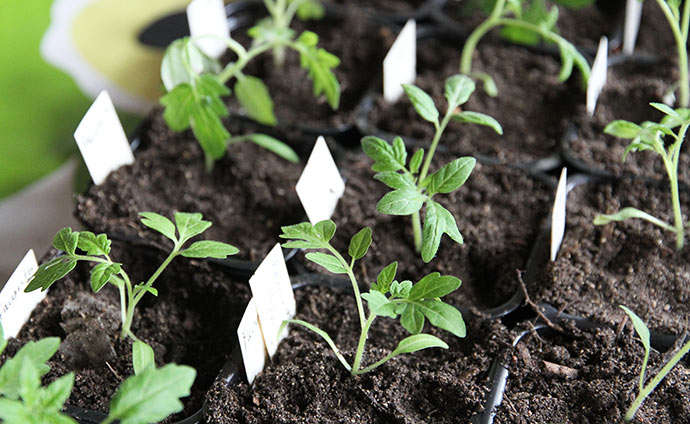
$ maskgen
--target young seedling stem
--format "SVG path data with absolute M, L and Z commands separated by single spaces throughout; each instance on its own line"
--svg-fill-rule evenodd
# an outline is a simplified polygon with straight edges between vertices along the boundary
M 688 33 L 690 18 L 690 2 L 686 1 L 683 4 L 682 17 L 677 4 L 671 5 L 669 0 L 655 0 L 658 4 L 665 16 L 673 34 L 676 44 L 679 66 L 680 79 L 679 84 L 679 103 L 680 107 L 687 108 L 690 104 L 690 82 L 688 74 L 688 60 L 687 49 Z

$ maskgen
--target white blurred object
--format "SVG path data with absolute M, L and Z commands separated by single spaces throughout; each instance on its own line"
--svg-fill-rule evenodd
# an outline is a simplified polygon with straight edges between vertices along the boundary
M 73 216 L 74 203 L 73 184 L 77 163 L 76 159 L 70 159 L 56 171 L 14 195 L 0 202 L 0 282 L 7 281 L 16 266 L 29 249 L 34 249 L 39 259 L 49 249 L 55 234 L 59 229 L 69 226 L 76 228 L 81 227 Z

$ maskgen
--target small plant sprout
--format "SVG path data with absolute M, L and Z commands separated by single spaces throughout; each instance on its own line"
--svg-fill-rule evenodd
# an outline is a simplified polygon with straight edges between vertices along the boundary
M 109 282 L 118 288 L 120 295 L 121 317 L 122 323 L 121 338 L 131 337 L 134 341 L 133 356 L 135 372 L 142 371 L 153 362 L 153 352 L 150 347 L 136 337 L 131 330 L 135 308 L 147 292 L 157 296 L 158 292 L 153 286 L 155 281 L 176 256 L 192 258 L 223 258 L 237 253 L 238 249 L 231 245 L 215 241 L 196 241 L 187 248 L 183 248 L 187 241 L 207 230 L 213 224 L 203 220 L 201 213 L 175 213 L 175 223 L 160 215 L 152 212 L 141 212 L 140 216 L 144 225 L 159 232 L 174 242 L 173 250 L 146 282 L 134 284 L 121 265 L 110 258 L 111 242 L 104 233 L 97 235 L 87 231 L 76 232 L 69 228 L 64 228 L 57 233 L 53 242 L 53 247 L 66 253 L 40 266 L 32 277 L 25 291 L 29 292 L 38 289 L 47 290 L 51 285 L 74 269 L 78 261 L 85 261 L 95 263 L 90 275 L 91 290 L 97 293 Z M 85 252 L 78 254 L 77 249 Z
M 325 249 L 330 253 L 312 252 L 306 254 L 307 259 L 336 274 L 346 274 L 351 282 L 358 311 L 361 329 L 360 337 L 352 364 L 346 359 L 326 332 L 307 322 L 300 320 L 285 320 L 278 334 L 282 334 L 283 327 L 289 323 L 301 325 L 321 336 L 329 345 L 342 365 L 353 375 L 357 375 L 369 372 L 398 355 L 433 347 L 449 348 L 447 344 L 435 336 L 421 333 L 426 317 L 432 325 L 450 332 L 458 337 L 465 337 L 466 329 L 461 313 L 455 308 L 443 302 L 440 298 L 456 290 L 461 284 L 460 280 L 452 276 L 442 276 L 437 272 L 429 274 L 415 284 L 407 280 L 400 282 L 396 281 L 397 262 L 393 262 L 380 271 L 376 282 L 371 284 L 369 292 L 360 295 L 359 285 L 354 273 L 354 264 L 366 254 L 372 242 L 372 233 L 370 228 L 364 228 L 352 237 L 348 251 L 351 260 L 349 262 L 329 243 L 336 231 L 336 225 L 328 219 L 313 225 L 307 222 L 282 228 L 283 233 L 279 237 L 290 240 L 282 246 L 309 249 Z M 399 315 L 401 325 L 413 335 L 401 340 L 393 351 L 371 365 L 363 366 L 362 360 L 368 333 L 373 321 L 379 316 L 396 319 Z M 368 302 L 369 316 L 364 312 L 363 299 Z
M 681 0 L 656 0 L 656 2 L 664 14 L 675 39 L 678 58 L 678 62 L 680 78 L 678 83 L 680 96 L 679 101 L 680 106 L 686 108 L 690 105 L 690 83 L 688 75 L 688 61 L 687 48 L 688 34 L 690 19 L 690 3 L 686 2 L 683 5 L 682 15 L 680 10 L 681 4 Z
M 448 78 L 445 83 L 445 97 L 449 105 L 443 117 L 439 122 L 440 114 L 431 97 L 421 89 L 413 85 L 403 84 L 404 90 L 419 115 L 424 119 L 434 124 L 435 133 L 427 154 L 421 149 L 417 149 L 407 165 L 407 154 L 403 140 L 399 137 L 394 138 L 392 145 L 376 136 L 366 136 L 361 141 L 364 152 L 375 161 L 371 169 L 378 173 L 373 177 L 394 190 L 383 196 L 377 205 L 377 210 L 382 213 L 393 215 L 412 215 L 412 220 L 415 250 L 420 253 L 425 263 L 429 262 L 437 253 L 444 232 L 460 245 L 464 242 L 452 214 L 439 203 L 433 200 L 433 195 L 453 192 L 464 184 L 474 167 L 477 160 L 471 157 L 461 157 L 445 165 L 435 172 L 429 175 L 429 169 L 441 137 L 450 120 L 486 125 L 502 135 L 502 128 L 495 119 L 487 115 L 475 112 L 459 110 L 459 106 L 466 102 L 475 89 L 475 83 L 465 75 L 455 75 Z M 422 231 L 420 210 L 426 203 L 424 227 Z
M 631 421 L 639 408 L 644 401 L 673 368 L 690 350 L 690 341 L 680 348 L 662 368 L 656 376 L 644 386 L 647 365 L 651 349 L 650 334 L 648 327 L 636 314 L 626 307 L 621 305 L 620 308 L 624 310 L 631 320 L 635 330 L 639 337 L 643 345 L 645 352 L 642 364 L 639 381 L 639 392 L 637 396 L 626 413 L 625 420 Z
M 313 83 L 313 92 L 315 96 L 325 95 L 330 106 L 334 109 L 338 108 L 340 96 L 340 85 L 331 69 L 339 65 L 339 59 L 325 50 L 317 47 L 318 37 L 314 32 L 304 31 L 298 38 L 289 26 L 295 14 L 302 18 L 320 17 L 324 12 L 320 2 L 313 0 L 264 0 L 270 16 L 248 31 L 253 40 L 249 50 L 230 37 L 222 39 L 236 55 L 236 60 L 228 63 L 224 68 L 215 60 L 205 55 L 195 44 L 196 38 L 187 37 L 174 41 L 167 49 L 161 65 L 161 77 L 167 92 L 160 100 L 165 108 L 163 116 L 169 127 L 176 132 L 191 128 L 205 153 L 207 169 L 211 169 L 215 160 L 219 159 L 225 154 L 227 145 L 243 141 L 251 141 L 290 161 L 297 162 L 298 158 L 294 151 L 278 140 L 265 134 L 253 134 L 240 137 L 232 137 L 222 123 L 221 118 L 228 116 L 228 110 L 221 97 L 231 95 L 231 90 L 226 85 L 231 79 L 235 79 L 234 90 L 237 99 L 250 117 L 259 123 L 271 126 L 277 123 L 272 99 L 265 84 L 257 77 L 243 74 L 243 70 L 252 59 L 268 51 L 275 51 L 276 62 L 281 65 L 286 47 L 299 53 L 302 67 L 306 69 Z
M 605 133 L 618 137 L 632 140 L 623 153 L 623 161 L 629 152 L 652 150 L 661 156 L 670 182 L 672 204 L 674 219 L 674 225 L 669 224 L 647 213 L 632 207 L 627 207 L 614 214 L 608 215 L 598 215 L 594 220 L 594 225 L 605 225 L 612 221 L 622 221 L 632 218 L 638 218 L 646 220 L 676 234 L 676 248 L 679 250 L 683 248 L 684 240 L 684 225 L 680 205 L 678 186 L 678 166 L 681 149 L 690 121 L 690 109 L 673 109 L 661 103 L 651 103 L 652 106 L 665 114 L 660 123 L 647 121 L 639 125 L 623 120 L 617 120 L 610 123 L 604 129 Z M 666 148 L 663 136 L 672 136 L 672 143 Z
M 559 81 L 566 81 L 572 73 L 573 65 L 579 69 L 586 85 L 591 70 L 586 60 L 569 41 L 559 35 L 555 26 L 558 16 L 558 9 L 555 5 L 548 11 L 543 0 L 496 0 L 488 18 L 474 29 L 466 41 L 461 53 L 460 72 L 483 82 L 484 91 L 491 96 L 496 96 L 498 91 L 494 81 L 486 72 L 472 72 L 472 57 L 477 46 L 482 37 L 495 27 L 503 27 L 503 36 L 514 42 L 530 45 L 537 45 L 542 39 L 556 44 L 560 51 L 562 66 L 559 75 Z
M 5 362 L 0 369 L 0 421 L 6 424 L 77 424 L 74 419 L 61 413 L 64 404 L 70 395 L 75 377 L 73 372 L 58 378 L 45 387 L 41 387 L 41 378 L 51 370 L 47 362 L 58 350 L 60 343 L 58 338 L 52 337 L 26 343 L 13 357 Z M 171 414 L 181 411 L 184 405 L 178 399 L 189 395 L 196 373 L 192 367 L 169 364 L 158 369 L 154 366 L 148 367 L 140 375 L 130 376 L 121 384 L 110 403 L 110 412 L 102 424 L 108 424 L 118 420 L 122 423 L 142 423 L 159 422 Z M 4 339 L 0 344 L 0 354 L 4 350 Z M 3 332 L 0 327 L 0 340 Z

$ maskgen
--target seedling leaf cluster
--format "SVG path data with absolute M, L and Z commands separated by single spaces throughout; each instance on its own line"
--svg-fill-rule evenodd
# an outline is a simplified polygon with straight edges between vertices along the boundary
M 651 103 L 652 106 L 665 114 L 662 120 L 658 123 L 647 121 L 640 125 L 624 120 L 617 120 L 610 123 L 603 130 L 608 134 L 618 137 L 632 140 L 623 153 L 623 161 L 630 152 L 650 150 L 661 156 L 670 183 L 671 199 L 674 221 L 674 225 L 669 224 L 660 219 L 633 207 L 627 207 L 614 214 L 596 216 L 594 225 L 604 225 L 614 221 L 622 221 L 633 218 L 644 219 L 664 229 L 676 234 L 676 247 L 679 251 L 683 247 L 685 230 L 681 211 L 678 187 L 678 167 L 681 149 L 686 133 L 690 124 L 690 109 L 679 108 L 673 109 L 662 103 Z M 671 143 L 666 147 L 664 136 L 671 137 Z
M 404 84 L 403 88 L 418 114 L 425 120 L 434 124 L 435 132 L 428 153 L 421 149 L 416 150 L 408 162 L 408 154 L 402 138 L 396 137 L 391 144 L 375 136 L 364 137 L 361 142 L 364 152 L 375 161 L 371 169 L 378 173 L 373 177 L 382 182 L 393 190 L 383 196 L 377 204 L 377 210 L 382 213 L 393 215 L 412 215 L 412 220 L 415 248 L 425 262 L 429 262 L 437 253 L 442 235 L 446 234 L 457 243 L 462 244 L 463 239 L 452 214 L 434 199 L 434 195 L 450 193 L 460 188 L 466 181 L 474 168 L 476 161 L 473 157 L 462 157 L 454 160 L 429 175 L 430 166 L 442 135 L 451 120 L 488 126 L 501 135 L 502 129 L 499 123 L 490 116 L 476 112 L 459 110 L 459 106 L 467 102 L 475 89 L 475 84 L 469 77 L 462 75 L 453 75 L 446 80 L 444 94 L 447 101 L 447 108 L 442 118 L 431 96 L 421 89 L 413 85 Z M 425 217 L 423 230 L 421 223 L 420 211 L 425 205 Z
M 426 319 L 432 325 L 445 330 L 459 337 L 465 337 L 466 329 L 461 313 L 455 308 L 443 302 L 440 298 L 456 290 L 461 284 L 460 280 L 451 276 L 442 276 L 437 272 L 429 274 L 416 283 L 408 280 L 396 281 L 397 262 L 393 262 L 380 271 L 375 282 L 367 293 L 361 293 L 359 284 L 354 273 L 355 262 L 364 257 L 372 243 L 372 231 L 368 227 L 361 230 L 351 238 L 348 250 L 350 261 L 346 260 L 330 243 L 336 231 L 336 225 L 330 219 L 313 225 L 307 222 L 282 228 L 283 233 L 279 237 L 289 240 L 282 246 L 309 249 L 324 249 L 329 253 L 317 252 L 310 252 L 305 255 L 308 259 L 334 273 L 347 275 L 352 285 L 358 312 L 361 330 L 358 344 L 352 363 L 347 360 L 326 332 L 311 324 L 302 320 L 287 320 L 283 322 L 283 327 L 289 323 L 297 324 L 306 327 L 323 338 L 331 348 L 342 365 L 353 375 L 363 374 L 372 370 L 401 354 L 414 352 L 422 349 L 434 347 L 449 348 L 446 343 L 433 335 L 421 333 Z M 362 361 L 368 333 L 373 322 L 378 316 L 399 319 L 402 326 L 412 335 L 401 340 L 393 351 L 367 366 L 362 366 Z M 364 310 L 363 300 L 367 301 L 369 312 L 368 316 Z
M 258 140 L 255 136 L 232 137 L 221 121 L 229 114 L 222 97 L 231 95 L 233 89 L 237 99 L 250 117 L 259 123 L 271 126 L 277 124 L 273 102 L 268 89 L 262 80 L 254 76 L 244 74 L 243 70 L 253 58 L 273 50 L 276 66 L 282 66 L 286 48 L 296 51 L 300 57 L 300 63 L 312 81 L 314 96 L 324 95 L 332 109 L 338 109 L 340 98 L 340 86 L 333 72 L 340 62 L 336 56 L 317 46 L 319 37 L 313 32 L 305 31 L 298 36 L 289 26 L 295 14 L 302 18 L 311 18 L 323 16 L 323 9 L 319 2 L 314 0 L 264 0 L 269 16 L 247 32 L 254 39 L 248 49 L 230 37 L 222 39 L 237 58 L 222 67 L 218 61 L 207 56 L 196 46 L 196 37 L 186 37 L 175 41 L 167 48 L 161 67 L 161 77 L 167 92 L 160 100 L 165 109 L 163 116 L 170 128 L 176 132 L 191 128 L 204 151 L 208 168 L 225 154 L 227 145 L 243 141 L 252 141 L 288 160 L 297 162 L 297 155 L 284 143 L 263 133 Z M 233 78 L 235 82 L 232 91 L 226 84 Z

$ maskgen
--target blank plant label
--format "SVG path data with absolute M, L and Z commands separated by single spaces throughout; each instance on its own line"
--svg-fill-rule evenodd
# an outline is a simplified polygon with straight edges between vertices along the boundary
M 229 37 L 229 27 L 227 19 L 223 0 L 193 0 L 188 6 L 186 10 L 190 32 L 193 37 L 203 37 L 194 41 L 195 43 L 207 56 L 214 58 L 218 58 L 223 54 L 226 49 L 226 45 L 222 39 Z
M 587 91 L 587 98 L 586 105 L 587 111 L 590 116 L 593 116 L 598 98 L 606 83 L 608 62 L 608 37 L 602 36 L 599 44 L 597 53 L 592 66 Z
M 259 322 L 256 305 L 253 297 L 247 306 L 237 330 L 238 338 L 248 382 L 252 384 L 254 379 L 258 373 L 262 371 L 266 362 L 267 353 Z
M 31 277 L 39 267 L 33 250 L 29 250 L 8 280 L 0 292 L 0 321 L 4 331 L 5 337 L 16 337 L 20 329 L 29 318 L 35 306 L 45 298 L 47 292 L 38 290 L 26 294 L 24 290 L 28 284 Z
M 279 329 L 283 321 L 294 317 L 296 309 L 296 304 L 282 250 L 280 244 L 276 244 L 258 267 L 249 281 L 250 286 L 255 303 L 264 340 L 269 356 L 272 357 L 276 351 L 279 341 L 287 335 L 287 328 L 278 336 Z
M 627 0 L 625 14 L 623 45 L 623 53 L 630 56 L 634 51 L 635 46 L 641 20 L 643 2 L 639 0 Z
M 557 187 L 551 220 L 551 244 L 550 255 L 551 261 L 555 261 L 557 255 L 564 236 L 566 220 L 567 186 L 567 168 L 563 168 Z
M 410 84 L 414 83 L 416 76 L 416 24 L 415 20 L 410 19 L 403 28 L 384 59 L 383 64 L 383 90 L 384 100 L 389 103 L 395 103 L 403 93 L 402 84 Z
M 297 193 L 311 223 L 315 224 L 320 221 L 330 219 L 340 198 L 344 194 L 345 185 L 323 137 L 319 137 L 296 186 Z
M 74 137 L 91 176 L 95 184 L 100 184 L 105 180 L 109 173 L 124 165 L 133 164 L 134 158 L 129 143 L 108 92 L 104 90 L 97 97 L 81 121 L 74 133 Z

